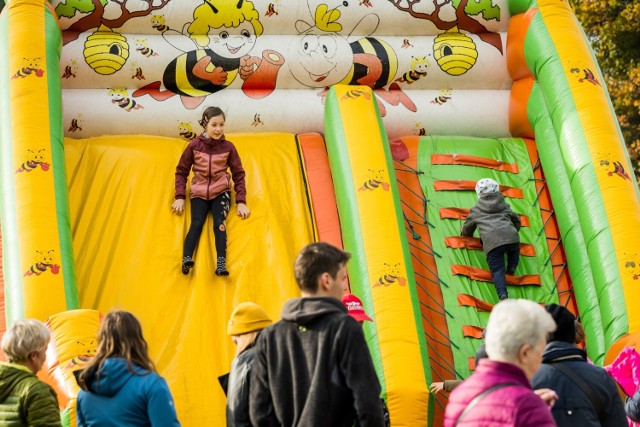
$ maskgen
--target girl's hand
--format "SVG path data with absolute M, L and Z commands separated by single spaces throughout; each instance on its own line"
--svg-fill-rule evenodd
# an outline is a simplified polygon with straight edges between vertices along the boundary
M 184 208 L 185 200 L 183 199 L 176 199 L 172 205 L 171 209 L 175 214 L 182 215 Z
M 245 219 L 249 217 L 250 213 L 250 211 L 246 205 L 247 204 L 242 203 L 238 203 L 237 206 L 237 214 L 243 219 Z

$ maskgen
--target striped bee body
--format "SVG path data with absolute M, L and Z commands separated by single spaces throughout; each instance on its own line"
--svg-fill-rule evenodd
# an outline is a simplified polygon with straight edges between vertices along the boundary
M 240 64 L 240 58 L 224 58 L 218 55 L 209 49 L 197 49 L 183 54 L 174 59 L 167 67 L 164 72 L 163 79 L 163 83 L 168 90 L 174 93 L 191 97 L 196 97 L 207 96 L 225 88 L 236 78 Z M 220 67 L 227 75 L 226 79 L 223 84 L 215 84 L 209 81 L 194 75 L 193 70 L 199 60 L 208 56 L 211 58 L 211 62 L 205 71 L 212 72 L 216 67 Z
M 397 57 L 394 50 L 384 41 L 371 37 L 365 37 L 350 43 L 351 50 L 355 54 L 370 54 L 375 57 L 382 63 L 382 71 L 380 77 L 372 84 L 372 89 L 381 89 L 393 81 L 397 71 Z M 361 63 L 355 63 L 347 75 L 341 82 L 342 84 L 355 85 L 361 84 L 358 81 L 369 74 L 370 68 L 367 64 Z

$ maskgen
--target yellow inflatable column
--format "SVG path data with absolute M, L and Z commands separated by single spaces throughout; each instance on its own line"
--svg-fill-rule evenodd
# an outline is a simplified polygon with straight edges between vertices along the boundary
M 411 259 L 389 145 L 376 106 L 376 99 L 370 88 L 338 85 L 332 88 L 326 98 L 325 111 L 325 134 L 335 188 L 345 249 L 353 254 L 349 265 L 349 277 L 353 292 L 362 299 L 368 313 L 373 314 L 374 324 L 366 326 L 367 338 L 389 408 L 391 421 L 394 426 L 414 426 L 427 425 L 433 413 L 429 404 L 430 369 Z
M 23 317 L 45 319 L 51 315 L 77 306 L 77 295 L 73 267 L 62 139 L 61 98 L 59 64 L 61 44 L 61 32 L 55 15 L 45 0 L 14 0 L 3 11 L 0 27 L 3 34 L 1 45 L 0 98 L 0 126 L 2 130 L 0 136 L 2 191 L 2 228 L 7 317 L 9 321 Z

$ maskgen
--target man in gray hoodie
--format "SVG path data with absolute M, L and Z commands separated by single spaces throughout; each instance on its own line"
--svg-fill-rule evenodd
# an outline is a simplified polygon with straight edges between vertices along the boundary
M 520 244 L 519 231 L 521 224 L 519 217 L 504 200 L 504 196 L 500 193 L 498 183 L 494 180 L 487 177 L 478 181 L 476 185 L 476 192 L 478 196 L 478 201 L 467 217 L 461 231 L 462 236 L 472 237 L 475 229 L 479 229 L 480 237 L 495 287 L 500 300 L 508 298 L 507 285 L 505 275 L 505 253 L 507 258 L 506 274 L 513 275 L 519 262 L 520 250 Z
M 250 382 L 249 412 L 253 426 L 319 426 L 351 427 L 357 422 L 360 427 L 383 427 L 385 423 L 380 396 L 381 389 L 361 327 L 349 314 L 341 299 L 345 288 L 346 264 L 351 255 L 326 243 L 314 243 L 303 248 L 295 261 L 294 272 L 302 297 L 286 301 L 282 311 L 282 320 L 263 330 L 257 342 L 255 359 Z

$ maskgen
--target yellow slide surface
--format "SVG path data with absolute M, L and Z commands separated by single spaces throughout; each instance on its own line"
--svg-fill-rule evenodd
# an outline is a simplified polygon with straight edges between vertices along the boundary
M 182 244 L 190 223 L 189 202 L 185 216 L 176 216 L 170 209 L 174 196 L 174 169 L 187 142 L 177 139 L 140 136 L 103 136 L 84 140 L 66 139 L 65 144 L 72 235 L 76 262 L 80 306 L 106 312 L 113 309 L 124 309 L 132 312 L 141 320 L 152 358 L 156 361 L 159 372 L 167 379 L 175 400 L 179 418 L 183 425 L 225 425 L 224 405 L 225 399 L 216 377 L 228 372 L 235 348 L 226 332 L 227 321 L 234 306 L 240 302 L 252 301 L 262 305 L 275 321 L 285 300 L 300 295 L 292 273 L 293 260 L 300 248 L 313 240 L 311 221 L 294 135 L 281 133 L 227 135 L 240 153 L 247 176 L 248 205 L 252 215 L 246 220 L 239 219 L 233 203 L 228 220 L 228 268 L 231 274 L 229 278 L 215 277 L 215 250 L 211 215 L 208 219 L 195 255 L 196 266 L 188 277 L 181 273 Z

